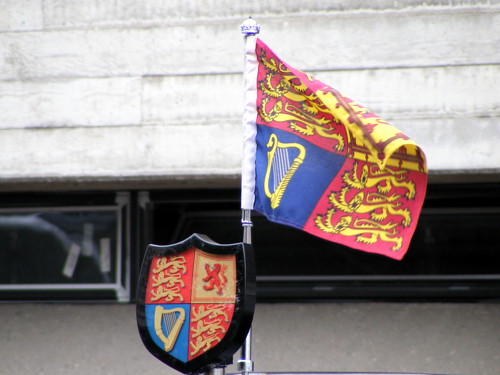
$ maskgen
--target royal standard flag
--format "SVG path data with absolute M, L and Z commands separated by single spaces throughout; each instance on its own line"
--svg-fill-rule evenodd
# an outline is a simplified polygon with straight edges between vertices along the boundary
M 426 192 L 427 176 L 425 155 L 419 146 L 397 129 L 331 87 L 288 65 L 258 38 L 248 38 L 247 42 L 245 79 L 246 91 L 246 106 L 243 124 L 244 144 L 242 183 L 242 209 L 255 209 L 271 221 L 295 227 L 318 237 L 356 249 L 384 255 L 396 259 L 402 259 L 408 248 L 417 223 Z

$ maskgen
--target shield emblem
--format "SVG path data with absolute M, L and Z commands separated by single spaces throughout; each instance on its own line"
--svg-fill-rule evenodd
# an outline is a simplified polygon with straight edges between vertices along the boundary
M 182 242 L 165 246 L 149 245 L 145 254 L 139 277 L 137 297 L 137 320 L 140 336 L 147 349 L 157 358 L 178 371 L 185 373 L 199 372 L 214 366 L 231 364 L 233 355 L 243 343 L 250 328 L 255 306 L 255 270 L 252 246 L 242 243 L 220 245 L 201 234 L 194 234 Z

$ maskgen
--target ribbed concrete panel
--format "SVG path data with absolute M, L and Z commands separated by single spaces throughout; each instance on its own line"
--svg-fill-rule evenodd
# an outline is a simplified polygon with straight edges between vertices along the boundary
M 477 12 L 397 13 L 372 12 L 359 14 L 354 13 L 337 17 L 329 17 L 325 14 L 310 17 L 278 18 L 263 21 L 261 36 L 280 56 L 287 57 L 288 62 L 307 70 L 329 70 L 346 69 L 485 64 L 500 62 L 500 12 Z M 4 67 L 0 72 L 0 80 L 27 79 L 51 77 L 86 77 L 128 75 L 159 75 L 223 73 L 242 72 L 243 46 L 242 37 L 238 29 L 242 20 L 232 20 L 228 22 L 163 26 L 148 28 L 134 27 L 126 28 L 74 29 L 40 32 L 0 33 L 0 64 Z
M 138 1 L 134 0 L 118 0 L 105 2 L 98 0 L 81 1 L 77 0 L 44 0 L 44 22 L 46 28 L 92 27 L 98 26 L 144 24 L 192 22 L 220 22 L 221 20 L 246 18 L 250 15 L 258 19 L 277 17 L 307 16 L 319 14 L 340 15 L 351 12 L 392 11 L 425 10 L 430 4 L 434 7 L 433 11 L 445 11 L 454 6 L 459 6 L 465 9 L 480 9 L 485 6 L 489 7 L 500 2 L 496 0 L 435 0 L 431 1 L 417 0 L 394 1 L 390 0 L 365 0 L 333 1 L 311 0 L 306 2 L 298 0 L 236 2 L 232 0 L 207 1 L 203 0 L 171 0 L 167 1 L 147 0 Z
M 263 24 L 261 34 L 264 41 L 271 46 L 278 55 L 288 56 L 288 62 L 309 70 L 319 70 L 407 67 L 495 63 L 499 61 L 500 12 L 452 12 L 448 13 L 432 12 L 375 12 L 346 14 L 338 18 L 319 16 L 276 21 Z M 301 41 L 296 44 L 290 41 Z
M 0 168 L 2 177 L 71 176 L 107 176 L 166 175 L 185 174 L 204 175 L 212 173 L 231 175 L 239 172 L 241 145 L 240 123 L 241 117 L 241 92 L 241 75 L 149 77 L 142 83 L 130 78 L 64 80 L 48 85 L 32 82 L 22 84 L 9 82 L 2 85 L 0 118 L 3 128 L 29 127 L 42 124 L 63 126 L 76 128 L 48 128 L 43 130 L 3 129 L 1 138 L 3 156 Z M 350 96 L 391 122 L 421 145 L 427 153 L 429 168 L 434 171 L 449 170 L 496 169 L 500 164 L 500 155 L 496 144 L 500 143 L 498 117 L 492 117 L 500 107 L 494 81 L 487 78 L 496 75 L 498 67 L 486 66 L 473 70 L 469 67 L 443 68 L 429 68 L 426 73 L 406 69 L 323 73 L 318 78 L 337 83 L 339 88 L 348 87 Z M 140 104 L 143 109 L 142 122 L 157 126 L 137 126 L 141 121 Z M 127 125 L 122 128 L 97 125 Z M 139 87 L 143 88 L 143 97 L 139 98 Z M 195 90 L 200 86 L 207 90 Z M 463 151 L 467 141 L 467 152 Z
M 18 0 L 2 0 L 0 6 L 0 32 L 5 31 L 39 30 L 43 28 L 43 0 L 22 0 L 22 2 Z
M 171 124 L 194 124 L 228 122 L 240 126 L 243 114 L 243 74 L 228 74 L 226 75 L 203 75 L 148 77 L 143 79 L 143 123 L 148 124 L 166 123 Z
M 499 170 L 498 153 L 496 149 L 500 101 L 500 1 L 445 0 L 427 1 L 357 0 L 348 2 L 298 1 L 253 2 L 176 0 L 165 2 L 154 0 L 79 1 L 39 0 L 4 0 L 0 12 L 0 113 L 0 142 L 3 148 L 0 163 L 0 176 L 8 179 L 53 178 L 139 178 L 143 176 L 206 176 L 212 173 L 222 176 L 239 174 L 241 151 L 240 123 L 243 109 L 243 39 L 239 31 L 240 24 L 250 13 L 262 25 L 261 38 L 282 58 L 296 68 L 309 72 L 403 130 L 423 146 L 428 156 L 431 173 L 443 171 Z
M 56 178 L 107 178 L 150 177 L 170 179 L 176 176 L 206 177 L 211 175 L 232 176 L 240 174 L 241 152 L 241 131 L 239 125 L 220 123 L 215 125 L 190 125 L 126 127 L 98 127 L 46 129 L 10 129 L 1 131 L 0 146 L 2 153 L 0 160 L 0 177 L 5 184 L 10 179 L 37 179 L 49 176 Z M 433 119 L 400 120 L 397 125 L 400 129 L 422 146 L 427 156 L 429 169 L 434 173 L 449 172 L 460 173 L 475 170 L 498 170 L 500 163 L 500 135 L 497 118 L 482 118 Z
M 241 74 L 203 75 L 107 78 L 95 79 L 64 79 L 48 81 L 18 81 L 4 82 L 0 87 L 0 128 L 48 126 L 77 126 L 161 124 L 199 124 L 225 121 L 240 124 L 243 108 L 243 87 Z M 387 120 L 403 118 L 435 118 L 467 116 L 500 116 L 500 98 L 497 80 L 490 78 L 500 76 L 500 65 L 427 68 L 322 72 L 314 74 L 318 78 Z
M 95 126 L 141 124 L 141 85 L 140 78 L 125 77 L 123 78 L 65 79 L 46 81 L 21 81 L 3 82 L 0 86 L 0 128 L 44 127 L 49 126 Z
M 205 25 L 177 26 L 158 28 L 100 29 L 15 33 L 0 33 L 0 45 L 6 46 L 0 50 L 0 65 L 4 67 L 0 73 L 0 80 L 15 80 L 66 77 L 93 77 L 163 75 L 241 71 L 243 66 L 243 39 L 235 24 L 230 25 Z
M 154 126 L 132 127 L 98 127 L 47 129 L 41 131 L 37 129 L 17 129 L 3 130 L 0 139 L 0 147 L 2 154 L 0 161 L 0 178 L 37 178 L 49 176 L 59 178 L 94 177 L 111 177 L 147 176 L 208 175 L 212 174 L 225 175 L 240 173 L 241 134 L 239 126 L 219 124 L 212 126 L 186 126 L 180 127 Z
M 414 140 L 422 147 L 427 157 L 428 167 L 431 173 L 452 172 L 459 174 L 476 170 L 494 170 L 499 171 L 500 167 L 500 131 L 499 118 L 477 117 L 456 118 L 399 120 L 397 126 L 401 131 Z
M 500 65 L 486 65 L 482 66 L 468 66 L 401 69 L 364 70 L 354 71 L 321 72 L 314 75 L 319 79 L 335 88 L 348 97 L 360 103 L 385 119 L 400 118 L 432 118 L 470 116 L 500 116 L 500 91 L 499 87 L 500 79 Z
M 483 66 L 471 66 L 401 69 L 341 71 L 312 73 L 316 77 L 372 111 L 387 120 L 418 118 L 436 119 L 435 126 L 439 127 L 439 119 L 451 117 L 500 116 L 500 99 L 498 83 L 493 77 L 500 76 L 500 65 L 487 65 Z M 237 124 L 241 119 L 243 108 L 243 83 L 241 74 L 229 75 L 202 75 L 155 77 L 149 77 L 143 80 L 143 122 L 148 123 L 164 123 L 181 124 L 213 122 L 230 120 Z

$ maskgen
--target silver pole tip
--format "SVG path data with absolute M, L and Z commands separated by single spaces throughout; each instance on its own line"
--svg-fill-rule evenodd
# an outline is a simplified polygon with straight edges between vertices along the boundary
M 260 30 L 260 25 L 251 17 L 248 18 L 248 19 L 243 22 L 240 28 L 242 33 L 246 35 L 246 36 L 259 34 Z

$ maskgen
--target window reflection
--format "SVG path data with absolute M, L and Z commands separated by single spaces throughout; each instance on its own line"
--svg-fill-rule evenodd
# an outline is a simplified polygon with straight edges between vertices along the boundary
M 109 283 L 113 281 L 116 271 L 114 266 L 117 231 L 117 213 L 110 211 L 97 211 L 90 212 L 76 211 L 25 212 L 21 213 L 0 213 L 0 284 L 101 283 Z

